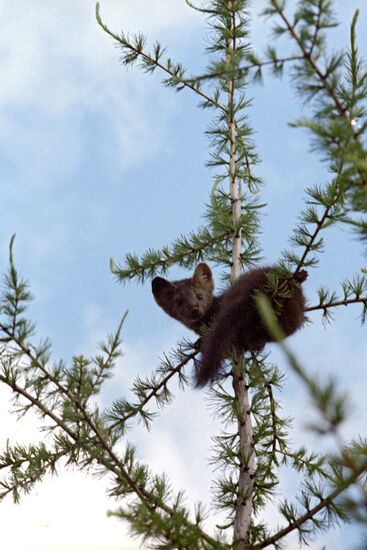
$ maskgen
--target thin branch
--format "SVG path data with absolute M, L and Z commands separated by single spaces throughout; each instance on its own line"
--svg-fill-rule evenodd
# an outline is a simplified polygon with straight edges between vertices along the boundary
M 49 417 L 54 423 L 65 431 L 74 441 L 78 441 L 77 435 L 69 428 L 65 422 L 52 411 L 47 408 L 42 402 L 16 383 L 16 382 L 9 379 L 1 374 L 0 375 L 0 382 L 2 382 L 11 388 L 15 392 L 25 398 L 43 413 L 43 415 Z
M 295 30 L 294 26 L 293 26 L 285 15 L 283 10 L 279 5 L 277 0 L 270 0 L 286 26 L 291 35 L 301 50 L 304 58 L 307 61 L 314 72 L 318 77 L 322 85 L 334 103 L 335 107 L 342 117 L 346 119 L 349 124 L 351 124 L 351 118 L 347 108 L 343 106 L 337 95 L 335 86 L 329 83 L 328 77 L 328 73 L 321 70 L 312 56 L 312 50 L 308 51 L 305 47 L 302 41 Z M 359 166 L 356 166 L 357 171 L 360 175 L 363 187 L 367 185 L 367 180 Z M 353 131 L 353 140 L 360 145 L 359 136 L 358 132 Z
M 180 372 L 183 367 L 199 353 L 199 351 L 194 351 L 196 352 L 191 353 L 166 375 L 152 391 L 146 395 L 145 399 L 140 402 L 138 406 L 132 411 L 123 416 L 117 421 L 116 421 L 108 427 L 111 430 L 117 427 L 118 425 L 123 424 L 129 420 L 143 411 L 143 410 L 150 401 L 152 399 L 157 396 L 160 390 L 165 387 L 170 379 L 178 373 Z
M 271 0 L 271 2 L 286 26 L 287 29 L 301 50 L 304 58 L 310 65 L 319 78 L 329 95 L 333 100 L 336 107 L 339 112 L 350 121 L 347 113 L 347 109 L 342 105 L 335 91 L 335 88 L 328 82 L 328 74 L 322 72 L 311 55 L 312 51 L 306 49 L 302 41 L 299 37 L 294 27 L 285 15 L 283 9 L 279 5 L 278 0 Z
M 38 481 L 39 481 L 42 474 L 38 473 L 38 475 L 31 476 L 30 475 L 21 480 L 18 479 L 14 481 L 13 485 L 9 486 L 6 481 L 7 490 L 0 492 L 0 501 L 4 499 L 8 494 L 13 493 L 14 502 L 18 502 L 17 494 L 20 488 L 26 493 L 32 485 Z M 60 458 L 64 457 L 69 453 L 69 449 L 61 451 L 52 454 L 42 466 L 44 475 L 49 468 L 54 469 L 56 463 Z M 13 471 L 15 469 L 19 469 L 26 462 L 30 463 L 30 459 L 25 457 L 24 459 L 11 462 L 7 465 L 2 467 L 1 469 L 9 468 Z M 25 475 L 28 472 L 21 472 Z
M 315 47 L 317 39 L 317 37 L 321 29 L 320 23 L 321 23 L 322 8 L 323 0 L 319 0 L 318 10 L 317 19 L 315 27 L 314 34 L 311 41 L 311 46 L 309 50 L 309 55 L 311 59 L 313 52 L 313 51 Z
M 228 110 L 222 105 L 206 94 L 194 86 L 189 80 L 181 78 L 166 66 L 161 63 L 142 51 L 139 50 L 129 43 L 125 41 L 118 35 L 111 31 L 101 19 L 99 4 L 97 1 L 96 8 L 96 18 L 98 23 L 104 31 L 108 34 L 120 44 L 134 52 L 136 54 L 140 56 L 150 64 L 155 66 L 168 74 L 172 78 L 179 82 L 182 86 L 187 87 L 217 108 L 225 112 Z
M 253 63 L 239 67 L 236 71 L 236 76 L 241 76 L 245 74 L 251 70 L 258 69 L 266 66 L 273 65 L 281 65 L 288 62 L 302 60 L 304 56 L 298 56 L 295 55 L 291 56 L 272 60 L 262 61 L 257 63 Z M 191 81 L 209 80 L 215 78 L 221 77 L 225 77 L 233 73 L 233 69 L 227 69 L 224 67 L 223 69 L 213 72 L 205 74 L 196 77 Z
M 323 214 L 316 224 L 315 229 L 308 242 L 306 246 L 302 256 L 292 277 L 295 278 L 302 268 L 307 257 L 310 252 L 315 241 L 318 235 L 323 228 L 324 225 L 329 218 L 330 212 L 335 205 L 339 199 L 342 193 L 340 188 L 335 194 L 333 202 L 328 205 L 325 209 Z
M 302 458 L 295 453 L 287 450 L 283 450 L 276 448 L 275 450 L 277 454 L 279 454 L 286 458 L 291 460 L 302 465 L 303 469 L 306 469 L 310 473 L 310 462 Z M 319 466 L 315 466 L 312 462 L 312 471 L 316 470 L 318 474 L 332 482 L 331 474 L 327 472 Z
M 277 450 L 277 446 L 276 446 L 278 438 L 277 435 L 277 424 L 275 406 L 275 402 L 272 388 L 271 383 L 267 382 L 269 383 L 264 384 L 267 391 L 270 404 L 271 416 L 271 423 L 272 439 L 270 455 L 266 469 L 264 473 L 265 480 L 272 471 L 272 467 L 273 463 L 278 466 L 278 461 L 276 457 Z
M 341 300 L 328 303 L 311 306 L 306 307 L 304 311 L 307 312 L 321 310 L 327 311 L 326 310 L 333 307 L 344 306 L 348 306 L 349 304 L 360 303 L 365 304 L 363 305 L 367 306 L 367 297 L 357 297 L 359 298 Z
M 357 469 L 358 467 L 353 457 L 349 448 L 345 444 L 341 436 L 341 435 L 336 428 L 333 433 L 339 447 L 340 452 L 345 465 L 348 468 L 355 473 L 357 473 Z M 367 509 L 367 495 L 365 483 L 362 479 L 358 478 L 356 483 L 362 496 L 364 500 L 364 504 Z
M 295 521 L 290 523 L 287 527 L 279 531 L 275 534 L 267 538 L 260 543 L 256 544 L 252 547 L 252 550 L 259 550 L 267 547 L 273 545 L 293 531 L 297 529 L 310 520 L 318 513 L 325 508 L 331 505 L 340 494 L 344 492 L 347 488 L 357 481 L 360 476 L 364 474 L 367 469 L 367 459 L 360 466 L 355 468 L 355 471 L 349 476 L 333 491 L 326 497 L 322 499 L 318 504 L 309 510 Z
M 175 245 L 179 245 L 179 242 L 174 243 L 173 249 L 170 253 L 160 252 L 161 259 L 154 261 L 145 263 L 143 258 L 136 266 L 124 269 L 115 264 L 113 260 L 110 261 L 110 268 L 113 274 L 120 278 L 132 278 L 139 275 L 142 279 L 148 271 L 150 276 L 159 269 L 165 271 L 166 268 L 176 263 L 180 264 L 185 259 L 192 255 L 196 255 L 208 248 L 221 242 L 233 234 L 232 229 L 223 232 L 210 239 L 209 238 L 200 243 L 199 247 L 191 246 L 187 247 L 184 252 L 178 253 L 174 251 Z
M 44 367 L 44 366 L 32 352 L 31 350 L 23 340 L 19 340 L 14 333 L 1 323 L 0 324 L 0 330 L 4 332 L 19 348 L 28 358 L 31 362 L 31 364 L 42 372 L 48 380 L 54 384 L 60 392 L 74 402 L 76 399 L 75 395 L 71 392 L 64 386 L 60 382 L 49 370 Z
M 110 347 L 107 351 L 105 359 L 100 363 L 94 361 L 99 369 L 96 373 L 93 382 L 89 391 L 89 395 L 92 395 L 96 390 L 96 389 L 101 383 L 103 379 L 104 371 L 109 367 L 107 366 L 112 365 L 113 360 L 115 357 L 116 351 L 119 347 L 121 330 L 124 322 L 128 314 L 128 309 L 124 314 L 121 320 L 118 328 Z M 89 396 L 88 395 L 83 404 L 86 405 Z

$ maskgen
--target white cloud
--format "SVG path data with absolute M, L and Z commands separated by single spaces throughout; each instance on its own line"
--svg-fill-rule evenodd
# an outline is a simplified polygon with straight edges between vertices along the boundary
M 132 188 L 137 183 L 126 175 L 131 168 L 144 167 L 159 152 L 168 152 L 171 146 L 170 133 L 176 132 L 170 121 L 181 105 L 172 91 L 163 90 L 156 77 L 143 74 L 137 69 L 128 73 L 119 65 L 119 53 L 110 37 L 99 28 L 95 20 L 95 0 L 57 2 L 36 0 L 30 10 L 28 1 L 3 0 L 0 6 L 1 33 L 0 38 L 0 119 L 1 203 L 12 207 L 2 209 L 2 234 L 7 240 L 14 231 L 18 232 L 17 251 L 20 257 L 28 257 L 36 276 L 34 287 L 38 296 L 44 297 L 47 285 L 43 284 L 49 276 L 47 266 L 52 265 L 60 278 L 71 261 L 76 262 L 75 244 L 94 245 L 103 221 L 111 217 L 105 202 L 98 200 L 98 188 L 105 184 Z M 185 4 L 150 0 L 135 1 L 122 3 L 118 0 L 101 2 L 101 13 L 110 27 L 118 32 L 122 28 L 133 32 L 144 28 L 154 41 L 158 34 L 165 40 L 181 38 L 187 44 L 187 29 L 195 26 L 196 16 Z
M 99 234 L 95 227 L 101 220 L 110 219 L 105 201 L 98 201 L 98 187 L 112 185 L 131 189 L 137 184 L 127 172 L 131 169 L 147 166 L 148 178 L 152 177 L 149 163 L 159 151 L 162 155 L 170 150 L 175 129 L 170 121 L 180 109 L 180 103 L 172 90 L 164 90 L 156 78 L 135 69 L 128 73 L 119 64 L 119 54 L 111 38 L 100 29 L 95 20 L 95 0 L 55 2 L 33 1 L 31 11 L 27 1 L 14 2 L 7 0 L 0 4 L 1 33 L 0 38 L 0 68 L 2 83 L 0 89 L 0 121 L 1 203 L 12 206 L 3 210 L 2 225 L 6 239 L 15 231 L 19 234 L 17 249 L 23 257 L 30 252 L 22 250 L 22 237 L 29 235 L 32 249 L 29 255 L 41 279 L 45 274 L 44 266 L 52 264 L 60 274 L 72 258 L 78 230 L 78 243 L 92 244 Z M 195 28 L 196 15 L 185 4 L 151 0 L 140 0 L 138 9 L 135 1 L 122 3 L 118 0 L 101 2 L 101 13 L 110 27 L 118 32 L 123 28 L 134 32 L 143 28 L 154 40 L 159 34 L 164 42 L 173 37 L 188 45 L 188 28 Z M 88 219 L 89 226 L 83 228 L 80 213 Z
M 68 472 L 61 468 L 59 477 L 47 478 L 32 494 L 24 497 L 19 506 L 15 506 L 8 502 L 1 503 L 2 527 L 2 549 L 7 550 L 122 550 L 136 550 L 141 546 L 129 536 L 123 523 L 116 518 L 108 518 L 105 511 L 111 508 L 111 503 L 107 498 L 105 492 L 106 486 L 105 482 L 88 477 L 78 472 Z
M 25 2 L 2 2 L 2 16 L 5 23 L 0 39 L 2 84 L 0 92 L 1 114 L 0 143 L 10 160 L 18 165 L 24 181 L 50 185 L 63 179 L 66 184 L 90 140 L 97 139 L 83 130 L 86 116 L 105 129 L 98 146 L 102 151 L 106 146 L 111 149 L 111 161 L 124 171 L 149 159 L 161 146 L 166 133 L 167 117 L 173 108 L 173 99 L 164 95 L 165 108 L 158 111 L 149 106 L 163 101 L 161 86 L 136 70 L 128 76 L 118 63 L 119 54 L 114 49 L 112 39 L 97 26 L 94 15 L 94 2 L 66 3 L 39 2 L 33 2 L 31 12 Z M 176 34 L 182 32 L 192 21 L 191 9 L 181 7 L 172 8 L 172 3 L 140 0 L 141 8 L 137 9 L 136 2 L 126 4 L 126 9 L 121 7 L 121 2 L 102 3 L 103 15 L 112 29 L 129 28 L 134 31 L 144 28 L 153 33 L 160 31 L 170 34 L 173 24 Z M 110 168 L 106 162 L 106 176 Z

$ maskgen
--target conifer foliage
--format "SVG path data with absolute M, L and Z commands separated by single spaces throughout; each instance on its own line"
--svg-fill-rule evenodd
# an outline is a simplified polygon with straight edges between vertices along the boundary
M 304 545 L 332 526 L 353 520 L 367 525 L 367 496 L 365 477 L 367 470 L 367 441 L 361 438 L 348 444 L 340 442 L 339 426 L 346 416 L 346 400 L 334 382 L 315 381 L 284 342 L 280 343 L 291 367 L 306 386 L 321 419 L 314 430 L 334 437 L 340 451 L 331 456 L 296 448 L 289 443 L 290 420 L 281 415 L 278 391 L 284 384 L 284 376 L 265 353 L 249 353 L 228 362 L 228 377 L 214 385 L 209 394 L 225 428 L 215 439 L 213 460 L 219 473 L 213 484 L 212 514 L 220 511 L 225 520 L 214 530 L 207 529 L 205 522 L 208 512 L 202 503 L 192 510 L 186 505 L 183 492 L 174 493 L 166 476 L 157 476 L 141 461 L 132 443 L 125 443 L 126 431 L 139 421 L 148 429 L 161 408 L 169 406 L 173 398 L 170 385 L 177 378 L 181 387 L 189 386 L 193 365 L 199 353 L 195 342 L 184 341 L 168 354 L 149 378 L 137 377 L 132 386 L 133 398 L 121 397 L 100 411 L 94 399 L 106 379 L 110 377 L 120 352 L 123 323 L 100 346 L 100 353 L 94 357 L 75 356 L 70 364 L 52 361 L 50 341 L 34 342 L 34 326 L 25 315 L 31 296 L 27 282 L 20 276 L 13 260 L 14 238 L 10 244 L 9 267 L 5 275 L 0 305 L 0 382 L 13 389 L 16 414 L 36 411 L 48 436 L 47 443 L 25 446 L 9 442 L 0 455 L 0 499 L 11 494 L 16 502 L 61 463 L 110 476 L 110 493 L 122 502 L 114 514 L 128 522 L 132 533 L 154 549 L 255 549 L 283 547 L 289 534 L 296 532 Z M 157 250 L 150 249 L 140 257 L 130 252 L 120 263 L 111 260 L 111 270 L 120 282 L 134 280 L 144 283 L 175 265 L 191 270 L 203 260 L 223 267 L 223 278 L 229 285 L 246 269 L 259 263 L 261 252 L 260 232 L 261 190 L 263 183 L 255 173 L 259 159 L 248 114 L 247 85 L 289 72 L 293 86 L 308 105 L 307 114 L 292 124 L 309 130 L 313 146 L 321 152 L 329 170 L 330 180 L 305 190 L 305 204 L 291 238 L 292 247 L 284 251 L 277 265 L 277 274 L 292 273 L 295 278 L 302 269 L 314 269 L 324 248 L 323 231 L 337 224 L 351 224 L 364 239 L 367 234 L 367 174 L 366 119 L 367 70 L 358 50 L 356 34 L 358 11 L 351 22 L 349 43 L 341 52 L 330 52 L 327 46 L 327 30 L 336 25 L 332 0 L 300 0 L 296 5 L 286 0 L 266 0 L 262 18 L 273 27 L 274 35 L 288 38 L 280 43 L 281 53 L 271 44 L 262 56 L 255 52 L 250 39 L 252 4 L 247 0 L 185 0 L 206 19 L 209 30 L 207 73 L 191 77 L 183 66 L 169 58 L 165 48 L 157 42 L 150 49 L 144 34 L 129 35 L 112 31 L 103 20 L 97 3 L 97 23 L 119 45 L 122 65 L 135 65 L 146 73 L 161 71 L 164 86 L 196 94 L 200 108 L 212 110 L 213 116 L 207 132 L 211 145 L 209 165 L 215 181 L 203 217 L 203 226 Z M 339 307 L 360 307 L 362 323 L 367 313 L 367 278 L 363 270 L 342 283 L 340 293 L 324 287 L 318 289 L 318 302 L 307 307 L 310 317 L 320 312 L 328 322 Z M 282 498 L 279 473 L 284 466 L 295 470 L 303 478 L 296 500 Z M 276 530 L 262 519 L 262 512 L 269 501 L 275 503 L 283 523 Z M 274 335 L 279 330 L 271 308 L 259 298 L 259 308 Z M 268 280 L 277 292 L 278 275 Z

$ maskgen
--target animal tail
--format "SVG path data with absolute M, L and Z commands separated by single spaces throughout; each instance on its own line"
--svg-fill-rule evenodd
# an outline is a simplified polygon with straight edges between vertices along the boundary
M 294 277 L 294 278 L 297 282 L 302 283 L 306 280 L 308 276 L 308 272 L 304 269 L 303 269 L 299 271 L 298 272 Z

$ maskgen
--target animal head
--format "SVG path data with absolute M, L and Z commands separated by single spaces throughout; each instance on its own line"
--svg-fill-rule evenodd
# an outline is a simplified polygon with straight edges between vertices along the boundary
M 204 263 L 200 263 L 196 268 L 194 273 L 191 278 L 171 282 L 160 277 L 154 278 L 152 282 L 152 292 L 157 303 L 167 314 L 186 325 L 190 329 L 197 330 L 200 322 L 204 317 L 213 300 L 213 296 L 214 284 L 211 270 L 208 265 Z

